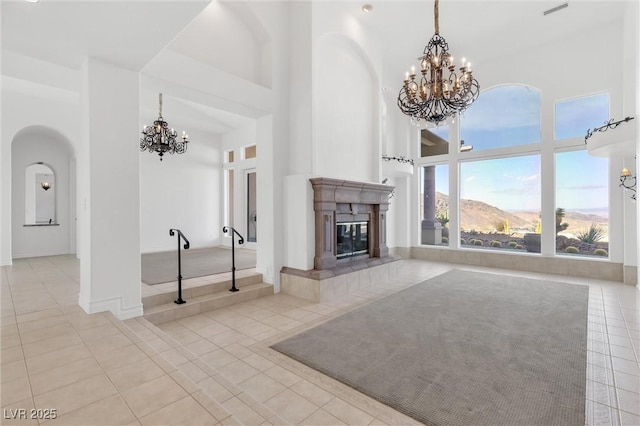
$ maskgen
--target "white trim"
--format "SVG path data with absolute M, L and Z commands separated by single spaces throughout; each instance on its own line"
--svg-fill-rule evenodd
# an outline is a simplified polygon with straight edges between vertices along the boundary
M 52 256 L 65 255 L 76 254 L 68 250 L 45 250 L 43 251 L 37 251 L 18 253 L 13 252 L 13 258 L 28 258 L 37 257 Z
M 124 320 L 144 315 L 143 314 L 143 307 L 142 303 L 129 307 L 123 307 L 123 298 L 120 296 L 94 301 L 87 300 L 80 294 L 78 305 L 87 313 L 90 314 L 107 311 L 111 312 L 120 320 Z

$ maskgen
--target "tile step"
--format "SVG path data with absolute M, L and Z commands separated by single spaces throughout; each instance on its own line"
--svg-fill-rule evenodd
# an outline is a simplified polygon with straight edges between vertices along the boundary
M 203 388 L 192 376 L 195 367 L 205 373 L 213 380 L 233 395 L 241 400 L 270 424 L 284 425 L 289 424 L 274 411 L 252 397 L 239 386 L 229 381 L 220 373 L 220 369 L 210 366 L 200 358 L 185 348 L 171 336 L 143 317 L 138 317 L 125 321 L 132 332 L 138 336 L 141 341 L 149 345 L 153 342 L 163 341 L 162 345 L 173 349 L 155 349 L 165 365 L 160 364 L 165 371 L 172 371 L 171 376 L 193 395 L 197 397 L 198 401 L 223 424 L 238 425 L 243 424 L 239 419 L 222 406 L 227 399 L 218 400 L 213 392 Z M 188 361 L 176 363 L 171 355 L 175 350 Z
M 238 285 L 238 280 L 236 280 L 236 286 L 241 290 L 236 292 L 230 292 L 226 286 L 222 291 L 213 293 L 190 297 L 186 296 L 183 288 L 183 298 L 187 303 L 179 305 L 173 302 L 176 296 L 174 293 L 171 296 L 170 302 L 155 306 L 149 307 L 145 306 L 143 318 L 156 325 L 209 311 L 238 303 L 247 301 L 274 294 L 274 290 L 272 284 L 266 284 L 261 282 L 248 284 Z
M 232 279 L 225 280 L 197 286 L 186 286 L 183 280 L 182 298 L 187 301 L 194 298 L 223 291 L 228 290 L 232 287 Z M 178 287 L 176 283 L 174 290 L 166 293 L 150 295 L 142 298 L 142 301 L 145 311 L 153 307 L 173 302 L 177 297 L 177 291 Z M 245 286 L 262 282 L 262 274 L 255 273 L 250 275 L 241 277 L 236 277 L 236 287 L 241 288 Z

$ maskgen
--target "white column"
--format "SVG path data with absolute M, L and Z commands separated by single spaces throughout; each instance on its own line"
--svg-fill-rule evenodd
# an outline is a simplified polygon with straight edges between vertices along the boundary
M 421 236 L 422 244 L 429 245 L 438 245 L 442 243 L 442 226 L 436 219 L 436 213 L 435 166 L 431 165 L 423 168 L 423 187 L 424 191 L 423 198 L 424 201 L 423 206 L 422 231 Z
M 137 72 L 124 69 L 89 57 L 84 64 L 84 78 L 82 90 L 83 136 L 78 161 L 78 188 L 81 273 L 79 304 L 88 313 L 111 310 L 120 320 L 142 315 L 141 292 L 139 193 L 140 182 L 139 147 L 140 120 L 139 115 L 139 77 Z

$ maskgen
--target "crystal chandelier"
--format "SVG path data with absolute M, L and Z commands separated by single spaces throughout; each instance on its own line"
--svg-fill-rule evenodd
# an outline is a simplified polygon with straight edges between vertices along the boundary
M 479 94 L 479 84 L 473 77 L 470 63 L 463 58 L 457 72 L 454 63 L 454 59 L 448 50 L 448 45 L 443 37 L 439 34 L 438 11 L 438 0 L 434 1 L 434 11 L 435 33 L 429 41 L 420 58 L 420 76 L 417 76 L 414 66 L 406 75 L 398 97 L 398 105 L 402 112 L 418 122 L 422 119 L 436 124 L 465 110 L 476 100 Z
M 147 150 L 152 153 L 158 152 L 161 162 L 165 153 L 176 154 L 182 154 L 187 151 L 188 135 L 183 131 L 179 141 L 177 131 L 169 127 L 167 122 L 163 120 L 162 113 L 162 92 L 159 95 L 159 116 L 152 126 L 144 126 L 142 133 L 143 137 L 140 140 L 140 150 L 143 151 Z

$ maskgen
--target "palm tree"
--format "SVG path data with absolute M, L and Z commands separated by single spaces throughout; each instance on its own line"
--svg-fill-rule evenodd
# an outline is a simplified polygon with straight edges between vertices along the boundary
M 555 213 L 556 219 L 556 234 L 565 230 L 569 227 L 569 223 L 564 223 L 562 222 L 565 215 L 565 210 L 562 208 L 557 208 Z

